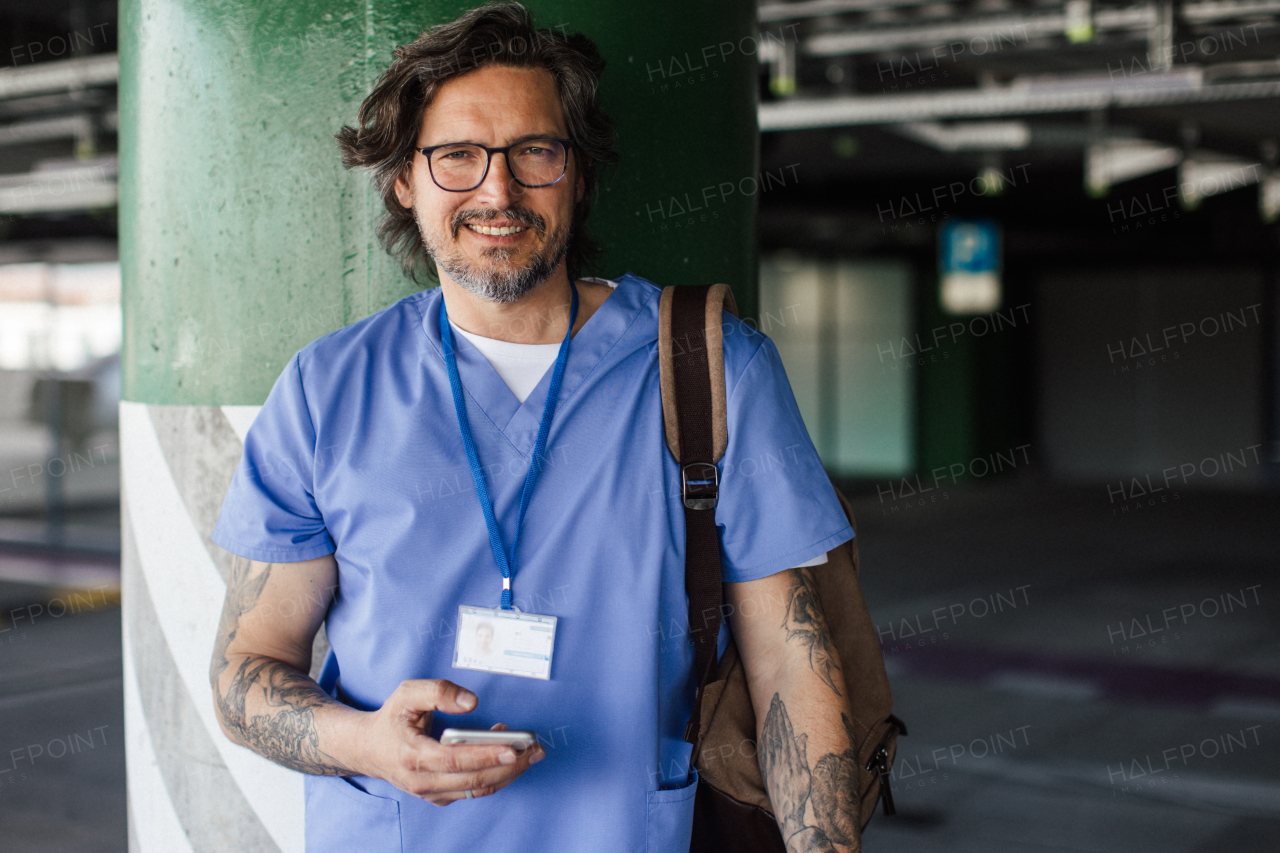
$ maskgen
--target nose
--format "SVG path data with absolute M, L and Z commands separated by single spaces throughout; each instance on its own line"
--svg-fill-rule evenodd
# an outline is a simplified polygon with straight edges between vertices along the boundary
M 523 188 L 515 180 L 510 170 L 506 153 L 495 153 L 491 155 L 488 173 L 480 186 L 476 191 L 476 201 L 499 210 L 505 209 L 510 206 L 513 198 L 517 198 L 523 193 Z

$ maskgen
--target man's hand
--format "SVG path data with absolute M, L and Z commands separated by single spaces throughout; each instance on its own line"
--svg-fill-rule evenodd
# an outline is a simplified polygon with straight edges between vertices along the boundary
M 446 806 L 465 797 L 468 790 L 476 797 L 489 795 L 510 784 L 530 766 L 546 756 L 543 748 L 539 743 L 519 753 L 509 746 L 458 745 L 444 746 L 426 734 L 430 730 L 433 711 L 454 714 L 468 713 L 476 707 L 477 699 L 474 694 L 447 680 L 411 680 L 402 682 L 379 710 L 368 714 L 364 721 L 364 762 L 368 765 L 364 774 L 387 780 L 398 788 L 439 806 Z M 499 723 L 493 729 L 505 729 L 507 725 Z
M 475 695 L 446 680 L 405 680 L 377 711 L 363 712 L 331 699 L 308 675 L 313 640 L 337 589 L 337 564 L 331 555 L 299 563 L 266 563 L 235 557 L 210 671 L 216 714 L 227 737 L 284 766 L 312 775 L 363 775 L 385 779 L 402 790 L 441 806 L 471 794 L 482 797 L 503 788 L 546 753 L 539 744 L 517 755 L 510 746 L 443 745 L 428 736 L 433 711 L 462 714 L 477 707 Z

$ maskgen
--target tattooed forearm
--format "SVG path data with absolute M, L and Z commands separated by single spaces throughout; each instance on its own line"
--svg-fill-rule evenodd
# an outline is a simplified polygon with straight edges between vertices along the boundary
M 835 853 L 839 850 L 859 850 L 860 834 L 858 823 L 858 779 L 852 727 L 844 713 L 842 718 L 850 746 L 843 752 L 823 755 L 811 772 L 806 757 L 808 735 L 795 733 L 785 704 L 775 692 L 761 732 L 758 752 L 761 769 L 788 853 Z M 806 821 L 806 806 L 812 806 L 813 820 Z
M 333 702 L 306 673 L 284 661 L 258 654 L 233 654 L 228 651 L 242 627 L 242 622 L 258 604 L 275 565 L 258 563 L 237 557 L 233 561 L 210 672 L 217 712 L 224 727 L 232 738 L 271 760 L 301 772 L 317 775 L 342 775 L 352 772 L 320 748 L 314 710 Z
M 782 627 L 786 630 L 786 642 L 796 641 L 808 647 L 811 669 L 839 696 L 843 695 L 840 686 L 843 679 L 832 635 L 826 623 L 814 576 L 808 568 L 793 569 L 796 584 L 792 589 Z
M 301 772 L 316 775 L 342 775 L 352 772 L 321 749 L 313 711 L 331 701 L 308 676 L 283 662 L 260 656 L 251 656 L 240 662 L 226 691 L 215 690 L 216 703 L 225 725 L 237 734 L 245 745 L 271 760 Z M 256 689 L 261 691 L 266 713 L 248 715 L 245 711 L 248 694 Z

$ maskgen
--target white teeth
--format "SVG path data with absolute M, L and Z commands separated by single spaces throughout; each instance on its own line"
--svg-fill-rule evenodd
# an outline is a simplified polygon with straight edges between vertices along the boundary
M 502 227 L 498 228 L 480 225 L 468 224 L 467 227 L 478 233 L 491 236 L 503 236 L 518 233 L 527 230 L 525 226 Z

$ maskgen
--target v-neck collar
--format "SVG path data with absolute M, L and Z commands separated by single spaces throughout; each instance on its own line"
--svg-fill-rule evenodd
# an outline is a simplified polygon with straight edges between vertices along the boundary
M 470 406 L 475 405 L 522 456 L 528 457 L 533 447 L 551 378 L 551 370 L 547 370 L 522 404 L 490 363 L 464 336 L 454 336 L 454 348 L 460 378 Z M 617 286 L 572 338 L 558 400 L 556 421 L 569 410 L 569 403 L 585 379 L 600 363 L 634 321 L 641 309 L 655 295 L 637 278 L 629 273 L 617 279 Z M 419 306 L 422 316 L 421 327 L 444 372 L 443 349 L 439 331 L 439 317 L 443 292 L 436 288 L 427 292 Z M 552 422 L 552 435 L 558 425 Z

